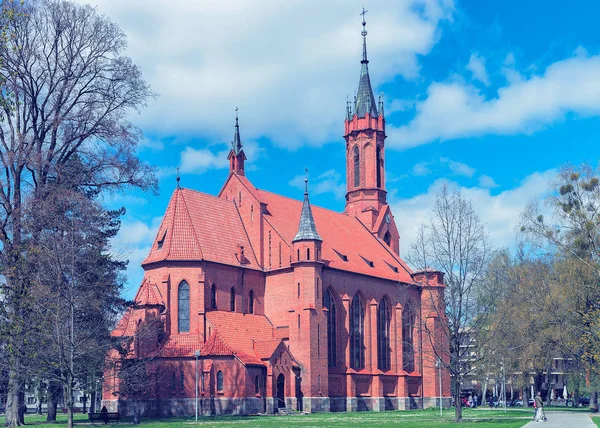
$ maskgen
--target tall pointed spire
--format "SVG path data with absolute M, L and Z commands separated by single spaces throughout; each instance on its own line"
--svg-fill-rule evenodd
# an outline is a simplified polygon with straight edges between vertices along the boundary
M 234 138 L 232 142 L 232 149 L 235 155 L 238 155 L 242 149 L 242 145 L 240 136 L 238 118 L 238 109 L 237 106 L 235 110 L 236 112 L 236 122 L 235 127 Z
M 228 160 L 230 161 L 230 171 L 241 175 L 245 175 L 244 168 L 244 162 L 246 159 L 245 153 L 244 153 L 241 141 L 239 129 L 238 112 L 237 106 L 235 110 L 236 114 L 236 119 L 234 135 L 233 141 L 231 143 L 231 149 L 228 156 Z
M 362 24 L 363 28 L 361 34 L 363 38 L 363 53 L 361 63 L 361 71 L 359 80 L 359 84 L 357 92 L 354 112 L 360 117 L 364 117 L 368 113 L 372 116 L 378 116 L 377 108 L 370 81 L 368 69 L 368 62 L 366 43 L 366 38 L 367 34 L 366 27 L 365 15 L 368 11 L 363 8 L 363 10 L 361 14 L 363 18 Z
M 304 199 L 300 219 L 298 232 L 292 242 L 303 240 L 311 240 L 322 241 L 322 240 L 317 231 L 313 216 L 312 211 L 309 200 L 308 193 L 308 178 L 305 178 L 305 186 Z

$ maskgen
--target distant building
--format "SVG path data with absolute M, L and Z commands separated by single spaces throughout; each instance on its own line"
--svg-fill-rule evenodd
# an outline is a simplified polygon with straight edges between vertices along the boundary
M 147 361 L 144 393 L 133 393 L 127 383 L 126 368 L 118 366 L 105 373 L 103 403 L 112 411 L 131 413 L 135 407 L 148 414 L 193 414 L 195 409 L 195 354 L 198 350 L 200 414 L 233 414 L 271 413 L 283 408 L 312 412 L 402 409 L 437 406 L 440 386 L 433 348 L 442 346 L 444 318 L 434 311 L 432 304 L 443 305 L 443 274 L 433 271 L 413 272 L 399 256 L 399 232 L 386 197 L 384 158 L 385 120 L 382 103 L 375 100 L 369 78 L 365 31 L 363 22 L 363 54 L 356 102 L 348 106 L 344 126 L 347 192 L 345 212 L 339 213 L 310 205 L 307 186 L 302 202 L 256 188 L 245 175 L 245 158 L 237 118 L 233 142 L 229 153 L 230 173 L 217 197 L 179 186 L 172 196 L 149 254 L 142 264 L 145 275 L 132 307 L 126 312 L 112 335 L 131 340 L 127 368 L 139 361 Z M 443 373 L 443 395 L 449 405 L 449 376 Z M 437 342 L 422 337 L 424 323 Z

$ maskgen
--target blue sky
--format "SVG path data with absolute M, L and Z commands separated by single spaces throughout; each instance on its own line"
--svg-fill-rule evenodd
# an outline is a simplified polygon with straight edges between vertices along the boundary
M 545 196 L 558 168 L 567 162 L 598 164 L 600 119 L 600 37 L 594 21 L 600 14 L 599 1 L 562 2 L 454 0 L 366 1 L 370 75 L 375 93 L 384 92 L 387 123 L 386 162 L 388 193 L 401 234 L 401 254 L 407 253 L 419 224 L 427 221 L 436 192 L 444 182 L 460 190 L 471 200 L 488 228 L 492 242 L 499 247 L 514 245 L 519 214 L 530 200 Z M 119 24 L 130 40 L 129 53 L 159 96 L 132 119 L 146 135 L 138 155 L 158 168 L 161 195 L 130 194 L 113 196 L 107 203 L 128 208 L 115 249 L 130 260 L 128 297 L 134 293 L 144 273 L 138 265 L 148 252 L 175 184 L 175 169 L 181 167 L 181 185 L 216 195 L 228 173 L 226 156 L 233 132 L 235 106 L 239 107 L 241 133 L 248 159 L 246 176 L 258 187 L 300 199 L 304 166 L 309 168 L 312 203 L 343 211 L 345 186 L 343 126 L 346 96 L 354 96 L 360 70 L 361 38 L 360 12 L 363 2 L 340 0 L 325 1 L 227 0 L 216 2 L 176 0 L 166 3 L 159 0 L 97 0 L 97 8 Z

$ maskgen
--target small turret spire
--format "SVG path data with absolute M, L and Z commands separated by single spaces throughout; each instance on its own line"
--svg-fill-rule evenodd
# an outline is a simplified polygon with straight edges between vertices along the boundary
M 239 129 L 238 114 L 238 108 L 237 106 L 235 110 L 236 114 L 236 122 L 235 127 L 234 138 L 232 142 L 232 149 L 234 152 L 234 154 L 238 155 L 242 149 L 242 145 L 240 135 Z
M 180 175 L 180 169 L 181 168 L 177 167 L 176 172 L 176 177 L 177 187 L 179 190 L 180 186 L 180 178 L 181 180 Z
M 305 181 L 305 186 L 304 199 L 300 219 L 298 232 L 292 242 L 303 240 L 310 240 L 323 241 L 317 232 L 308 195 L 308 179 L 306 176 Z M 306 169 L 306 174 L 308 174 L 308 169 Z

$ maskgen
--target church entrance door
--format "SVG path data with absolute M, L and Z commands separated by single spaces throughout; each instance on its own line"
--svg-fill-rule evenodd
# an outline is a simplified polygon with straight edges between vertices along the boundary
M 285 400 L 285 378 L 283 374 L 279 374 L 277 378 L 277 408 L 284 408 L 286 407 Z

